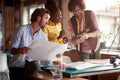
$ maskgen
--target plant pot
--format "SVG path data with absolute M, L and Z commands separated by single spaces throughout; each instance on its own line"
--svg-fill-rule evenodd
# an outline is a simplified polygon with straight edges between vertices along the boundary
M 104 42 L 101 42 L 100 45 L 101 49 L 105 49 L 106 48 L 105 44 L 106 44 L 105 40 Z

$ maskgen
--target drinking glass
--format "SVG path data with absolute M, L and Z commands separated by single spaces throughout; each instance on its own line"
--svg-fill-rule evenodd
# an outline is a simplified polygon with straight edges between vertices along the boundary
M 60 65 L 51 65 L 50 68 L 50 70 L 53 76 L 54 80 L 62 80 L 63 77 L 62 72 L 62 67 L 61 69 Z

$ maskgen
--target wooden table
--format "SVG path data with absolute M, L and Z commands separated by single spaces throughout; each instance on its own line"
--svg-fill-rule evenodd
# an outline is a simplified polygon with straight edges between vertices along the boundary
M 43 70 L 42 71 L 35 74 L 34 76 L 34 80 L 53 80 L 53 77 L 51 73 L 49 72 L 47 72 Z M 89 79 L 81 78 L 69 78 L 64 76 L 63 79 L 64 80 L 87 80 Z

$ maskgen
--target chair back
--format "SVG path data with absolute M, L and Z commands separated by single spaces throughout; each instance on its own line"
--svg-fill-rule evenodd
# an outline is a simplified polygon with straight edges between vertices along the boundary
M 62 61 L 66 63 L 68 62 L 72 62 L 71 61 L 70 57 L 66 56 L 63 56 L 63 57 Z
M 0 54 L 0 72 L 5 72 L 3 71 L 7 70 L 8 66 L 7 65 L 7 54 Z

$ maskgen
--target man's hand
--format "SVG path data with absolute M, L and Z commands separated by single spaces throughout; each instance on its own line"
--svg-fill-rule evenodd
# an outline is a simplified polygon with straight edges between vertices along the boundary
M 73 41 L 75 41 L 75 45 L 76 45 L 83 42 L 89 38 L 89 34 L 88 33 L 84 33 L 80 38 L 77 38 Z
M 21 48 L 12 48 L 11 51 L 12 54 L 26 54 L 32 49 L 28 47 L 23 47 Z
M 19 51 L 21 52 L 19 53 L 26 54 L 27 53 L 32 49 L 28 47 L 23 47 L 18 49 L 21 49 Z

